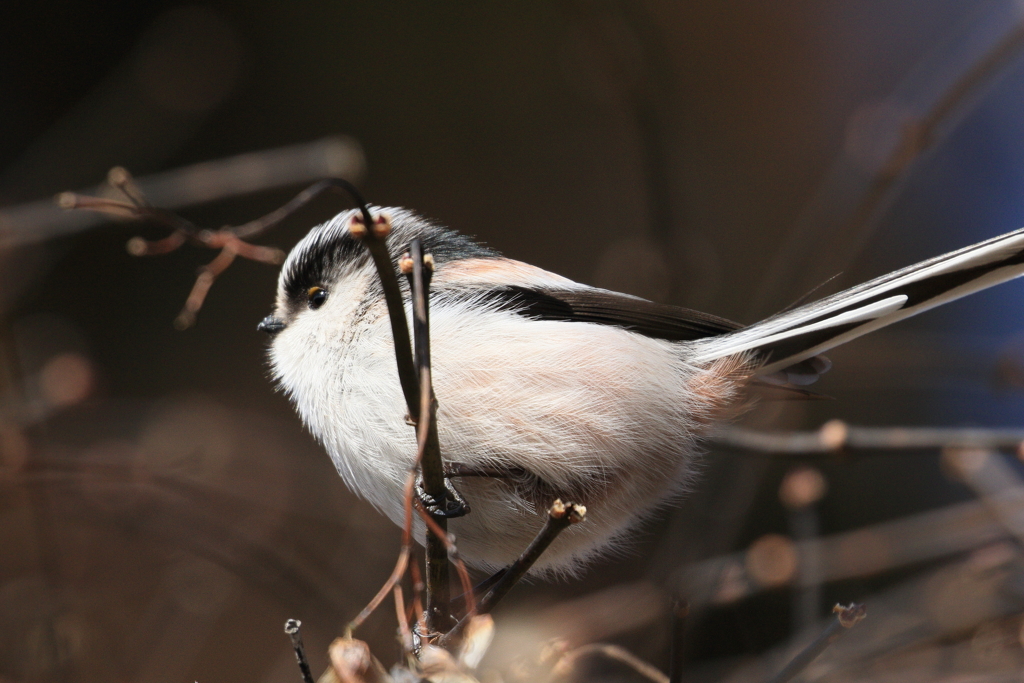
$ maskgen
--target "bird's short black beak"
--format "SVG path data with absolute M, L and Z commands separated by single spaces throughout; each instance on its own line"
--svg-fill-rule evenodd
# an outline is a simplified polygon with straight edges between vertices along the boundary
M 283 320 L 272 315 L 269 315 L 258 324 L 257 329 L 259 331 L 265 332 L 272 335 L 277 333 L 284 329 L 286 325 Z

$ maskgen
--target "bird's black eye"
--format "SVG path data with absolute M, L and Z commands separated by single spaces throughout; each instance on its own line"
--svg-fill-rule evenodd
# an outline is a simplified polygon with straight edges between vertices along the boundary
M 315 310 L 321 307 L 327 299 L 328 294 L 327 290 L 321 287 L 313 286 L 307 292 L 307 299 L 310 309 Z

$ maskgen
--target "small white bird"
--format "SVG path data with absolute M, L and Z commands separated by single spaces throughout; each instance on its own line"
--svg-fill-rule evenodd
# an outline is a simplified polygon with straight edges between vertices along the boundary
M 543 524 L 543 512 L 556 497 L 587 505 L 587 521 L 564 531 L 536 565 L 539 571 L 571 571 L 619 542 L 636 523 L 692 484 L 701 437 L 742 408 L 752 382 L 804 386 L 829 368 L 820 353 L 859 336 L 938 305 L 1024 274 L 1024 229 L 907 268 L 746 327 L 709 315 L 584 285 L 500 255 L 462 235 L 429 222 L 406 210 L 392 207 L 388 248 L 395 263 L 416 236 L 436 262 L 430 298 L 433 372 L 441 450 L 446 463 L 457 463 L 462 472 L 490 476 L 460 476 L 453 481 L 471 506 L 471 514 L 449 521 L 462 557 L 476 566 L 497 570 L 515 560 Z M 348 231 L 351 211 L 313 229 L 290 253 L 280 275 L 275 310 L 259 326 L 274 335 L 269 353 L 273 374 L 313 434 L 323 443 L 347 485 L 401 525 L 403 517 L 403 488 L 417 449 L 396 371 L 391 330 L 381 287 L 368 252 Z

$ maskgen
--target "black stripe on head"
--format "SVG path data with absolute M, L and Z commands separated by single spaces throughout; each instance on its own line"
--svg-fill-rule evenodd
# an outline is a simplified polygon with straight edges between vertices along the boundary
M 399 258 L 407 251 L 412 240 L 418 237 L 422 241 L 424 254 L 430 254 L 437 265 L 456 260 L 471 258 L 491 258 L 501 256 L 498 252 L 480 244 L 470 237 L 431 222 L 411 212 L 400 209 L 383 209 L 391 215 L 392 232 L 388 239 L 389 252 L 396 264 Z
M 283 273 L 283 286 L 286 296 L 290 299 L 303 298 L 310 287 L 327 285 L 343 266 L 358 268 L 369 260 L 369 256 L 364 247 L 343 228 L 348 219 L 346 214 L 345 222 L 339 221 L 340 215 L 328 223 L 318 227 L 305 238 L 289 258 Z
M 310 232 L 290 255 L 283 273 L 284 292 L 289 299 L 303 298 L 310 287 L 330 285 L 343 269 L 357 270 L 368 264 L 371 259 L 364 246 L 349 234 L 347 225 L 354 211 L 346 211 Z M 372 213 L 384 212 L 391 217 L 392 231 L 387 240 L 389 252 L 396 267 L 399 259 L 408 249 L 410 242 L 417 237 L 423 241 L 424 253 L 432 255 L 436 264 L 464 258 L 486 258 L 499 256 L 498 252 L 483 246 L 466 236 L 430 222 L 407 210 L 396 208 L 379 209 L 371 206 Z

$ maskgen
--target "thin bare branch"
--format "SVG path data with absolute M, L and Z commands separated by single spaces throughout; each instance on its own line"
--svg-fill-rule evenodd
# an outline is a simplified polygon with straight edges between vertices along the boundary
M 1011 633 L 1008 643 L 1016 648 L 1022 605 L 1019 588 L 1022 579 L 1020 553 L 1009 543 L 996 543 L 937 567 L 917 572 L 870 596 L 872 628 L 860 630 L 831 645 L 827 656 L 814 661 L 797 680 L 810 681 L 855 680 L 875 681 L 892 671 L 893 664 L 908 658 L 923 664 L 920 675 L 888 676 L 893 680 L 946 680 L 946 676 L 958 671 L 966 673 L 955 661 L 953 645 L 959 642 L 973 652 L 977 652 L 972 636 L 1003 619 L 1010 623 Z M 806 638 L 800 637 L 740 664 L 720 681 L 724 683 L 741 683 L 768 679 L 806 645 Z M 972 657 L 957 663 L 967 664 Z
M 448 549 L 450 561 L 455 565 L 462 590 L 467 596 L 464 601 L 465 606 L 464 615 L 465 618 L 471 618 L 477 614 L 477 604 L 476 597 L 473 591 L 473 584 L 467 568 L 458 551 L 457 547 L 450 537 L 445 540 L 449 541 Z
M 669 683 L 681 683 L 683 679 L 684 663 L 684 650 L 687 619 L 689 615 L 689 605 L 687 601 L 675 596 L 672 600 L 671 617 Z
M 195 323 L 197 315 L 204 303 L 209 291 L 216 280 L 234 261 L 236 256 L 271 264 L 280 263 L 283 259 L 283 255 L 279 250 L 250 244 L 230 235 L 222 235 L 223 239 L 209 239 L 209 245 L 223 244 L 220 254 L 212 261 L 200 269 L 197 278 L 182 310 L 173 322 L 177 329 L 182 330 L 189 328 Z M 171 237 L 180 234 L 176 232 Z
M 449 496 L 447 488 L 437 432 L 436 411 L 432 385 L 429 328 L 429 286 L 432 273 L 432 261 L 426 262 L 420 239 L 414 239 L 410 245 L 410 263 L 403 263 L 403 269 L 409 277 L 412 293 L 415 357 L 419 386 L 419 420 L 417 426 L 417 458 L 425 492 L 439 505 L 446 509 Z M 453 625 L 450 610 L 450 589 L 447 529 L 447 519 L 441 515 L 422 514 L 430 529 L 426 538 L 427 627 L 431 633 L 447 633 Z
M 357 628 L 374 612 L 404 575 L 407 567 L 410 553 L 408 546 L 403 546 L 399 554 L 398 560 L 390 577 L 367 606 L 347 625 L 345 632 L 347 637 Z
M 659 670 L 621 647 L 614 645 L 597 643 L 585 645 L 565 653 L 557 662 L 552 671 L 552 678 L 556 680 L 567 679 L 574 679 L 572 675 L 579 663 L 583 658 L 594 656 L 601 656 L 618 662 L 630 668 L 643 677 L 655 683 L 670 683 L 669 677 Z
M 201 268 L 191 291 L 182 310 L 175 319 L 174 324 L 177 329 L 181 330 L 189 328 L 195 323 L 196 315 L 201 308 L 210 289 L 218 276 L 224 272 L 235 260 L 237 253 L 229 247 L 224 247 L 215 259 Z
M 115 218 L 140 221 L 145 220 L 182 232 L 193 238 L 199 233 L 199 228 L 189 221 L 176 214 L 147 205 L 140 205 L 133 202 L 120 200 L 99 196 L 92 196 L 67 192 L 63 192 L 56 197 L 55 201 L 60 208 L 67 210 L 84 210 L 96 212 Z
M 301 192 L 297 196 L 281 207 L 259 218 L 231 229 L 232 233 L 244 240 L 258 235 L 275 226 L 325 192 L 341 187 L 351 192 L 349 188 L 350 184 L 346 181 L 335 178 L 328 178 L 320 180 Z M 361 208 L 365 206 L 365 202 L 360 198 L 358 202 Z
M 287 620 L 284 628 L 285 632 L 290 638 L 300 671 L 302 679 L 304 683 L 315 683 L 305 654 L 300 632 L 301 622 L 294 619 Z
M 132 193 L 153 204 L 172 210 L 293 185 L 299 185 L 327 177 L 343 177 L 356 182 L 362 175 L 366 164 L 361 150 L 355 142 L 346 138 L 332 137 L 312 142 L 248 153 L 193 165 L 134 179 Z M 0 208 L 0 248 L 37 242 L 89 229 L 107 222 L 109 218 L 100 214 L 61 211 L 49 200 Z M 79 191 L 78 195 L 104 195 L 110 193 L 110 187 L 99 186 Z
M 838 604 L 833 609 L 835 616 L 821 634 L 803 650 L 794 657 L 782 670 L 769 680 L 769 683 L 787 683 L 795 677 L 834 642 L 866 616 L 866 610 L 864 606 L 859 604 L 851 604 L 845 607 Z
M 351 235 L 361 240 L 371 254 L 384 294 L 391 326 L 399 378 L 409 415 L 414 422 L 418 421 L 420 410 L 419 381 L 413 357 L 408 326 L 399 282 L 385 241 L 391 229 L 389 217 L 380 215 L 374 220 L 358 191 L 346 182 L 345 187 L 356 199 L 361 211 L 353 216 L 349 228 Z
M 137 206 L 146 206 L 148 202 L 144 194 L 128 170 L 120 166 L 108 170 L 107 183 L 118 190 L 130 201 Z
M 943 460 L 978 497 L 981 503 L 1014 539 L 1019 547 L 1024 549 L 1024 521 L 1021 517 L 1020 508 L 1024 498 L 1024 481 L 1001 454 L 985 449 L 949 449 L 943 453 Z
M 717 444 L 750 451 L 781 456 L 812 456 L 843 451 L 866 455 L 887 451 L 922 451 L 946 448 L 980 448 L 1018 450 L 1024 443 L 1024 429 L 1014 429 L 899 427 L 864 427 L 852 426 L 838 420 L 826 422 L 817 432 L 764 432 L 734 427 L 725 430 L 711 439 Z
M 386 243 L 391 224 L 386 216 L 373 217 L 356 190 L 343 181 L 330 181 L 315 192 L 337 186 L 349 191 L 360 205 L 361 212 L 353 216 L 349 229 L 353 236 L 361 240 L 371 254 L 384 291 L 395 343 L 396 361 L 410 416 L 417 422 L 417 448 L 416 465 L 423 475 L 425 492 L 435 500 L 444 502 L 448 494 L 437 436 L 436 415 L 430 378 L 428 291 L 432 260 L 424 256 L 419 241 L 415 242 L 411 273 L 414 315 L 417 333 L 417 354 L 414 362 L 398 280 Z M 421 634 L 429 640 L 437 634 L 447 633 L 451 626 L 448 563 L 449 542 L 444 518 L 425 515 L 425 520 L 432 533 L 427 533 L 427 603 L 426 632 Z M 350 631 L 362 623 L 404 575 L 411 550 L 410 530 L 413 471 L 406 487 L 406 529 L 402 552 L 391 576 L 372 601 L 350 625 Z M 460 577 L 465 574 L 464 582 L 468 584 L 468 572 L 461 566 Z M 310 191 L 302 200 L 307 201 L 316 194 Z
M 402 546 L 395 566 L 389 578 L 370 602 L 347 626 L 345 630 L 346 639 L 376 610 L 386 597 L 401 580 L 405 573 L 408 566 L 412 548 L 412 501 L 415 476 L 415 472 L 410 470 L 405 486 L 404 497 L 405 502 L 403 534 Z
M 484 596 L 478 606 L 478 613 L 489 613 L 512 587 L 522 578 L 560 533 L 572 525 L 585 522 L 586 510 L 584 506 L 571 503 L 564 503 L 560 500 L 556 500 L 549 510 L 547 519 L 544 526 L 528 547 Z
M 820 582 L 826 583 L 879 574 L 895 569 L 943 559 L 1013 539 L 1005 525 L 993 515 L 992 503 L 972 501 L 956 504 L 886 522 L 793 544 L 796 556 L 816 555 L 820 560 Z M 692 607 L 699 607 L 708 603 L 729 603 L 744 599 L 771 587 L 760 583 L 748 570 L 747 551 L 711 558 L 682 567 L 673 580 L 675 589 L 686 593 Z M 1005 515 L 1020 515 L 1024 510 L 1024 498 L 1011 496 L 998 496 L 1000 512 Z M 797 579 L 795 573 L 788 581 Z
M 472 617 L 476 612 L 477 608 L 475 594 L 470 576 L 466 567 L 449 535 L 443 531 L 436 518 L 425 510 L 420 502 L 416 500 L 416 508 L 431 534 L 437 538 L 445 549 L 451 562 L 455 564 L 463 592 L 461 598 L 465 605 L 465 617 Z
M 399 629 L 403 651 L 409 653 L 413 651 L 414 645 L 412 633 L 409 626 L 403 591 L 400 584 L 396 584 L 393 589 L 395 608 Z
M 423 597 L 425 592 L 425 585 L 417 561 L 410 564 L 410 575 L 412 582 L 412 587 L 413 595 L 412 606 L 417 619 L 416 631 L 421 634 L 427 632 Z
M 391 322 L 400 379 L 411 416 L 418 416 L 416 376 L 398 281 L 385 243 L 391 225 L 385 216 L 372 217 L 364 199 L 352 184 L 341 178 L 324 179 L 303 191 L 282 207 L 260 218 L 237 227 L 226 227 L 219 230 L 204 230 L 178 215 L 151 205 L 125 169 L 117 168 L 110 172 L 110 182 L 127 196 L 130 201 L 88 196 L 67 192 L 57 197 L 57 203 L 64 209 L 84 209 L 135 220 L 151 220 L 173 230 L 168 237 L 152 242 L 135 236 L 127 244 L 128 253 L 138 256 L 170 253 L 188 242 L 209 248 L 221 250 L 221 254 L 201 270 L 183 310 L 175 320 L 176 327 L 184 329 L 192 325 L 215 278 L 228 267 L 236 256 L 269 264 L 280 264 L 284 259 L 284 253 L 278 249 L 250 244 L 243 238 L 256 236 L 274 226 L 297 210 L 328 190 L 344 190 L 360 207 L 350 227 L 352 235 L 361 238 L 372 256 L 385 294 Z
M 134 237 L 130 239 L 126 245 L 127 252 L 134 256 L 138 256 L 161 255 L 169 253 L 181 247 L 187 240 L 187 236 L 183 231 L 176 230 L 168 236 L 159 240 L 151 241 L 145 239 L 141 237 Z

